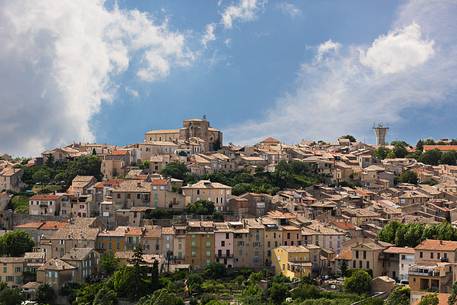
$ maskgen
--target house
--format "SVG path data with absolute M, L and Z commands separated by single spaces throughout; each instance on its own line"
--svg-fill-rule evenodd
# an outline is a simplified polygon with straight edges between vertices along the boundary
M 132 207 L 149 207 L 151 203 L 151 183 L 140 180 L 124 180 L 119 183 L 119 185 L 112 190 L 112 201 L 115 209 L 128 209 Z
M 87 194 L 88 189 L 92 186 L 97 182 L 96 178 L 92 176 L 80 176 L 78 175 L 73 179 L 71 184 L 68 190 L 67 191 L 68 194 L 77 195 L 83 195 Z
M 173 191 L 173 188 L 171 179 L 152 179 L 151 184 L 152 185 L 151 192 L 151 207 L 155 208 L 174 209 L 182 210 L 186 207 L 184 205 L 185 199 L 184 195 L 177 192 Z
M 86 281 L 86 279 L 91 277 L 96 274 L 98 269 L 99 259 L 100 255 L 92 248 L 71 248 L 65 255 L 61 257 L 61 260 L 77 268 L 73 275 L 72 281 L 78 283 L 82 283 Z
M 8 285 L 8 287 L 20 287 L 23 283 L 23 275 L 25 264 L 24 257 L 0 257 L 0 264 L 2 264 L 2 268 L 0 270 L 0 280 Z
M 422 241 L 419 245 L 415 247 L 415 259 L 416 263 L 429 263 L 444 262 L 457 263 L 457 241 L 453 241 L 435 240 L 429 239 Z
M 25 184 L 23 184 L 21 179 L 23 174 L 23 170 L 21 168 L 17 168 L 15 167 L 11 164 L 5 164 L 5 166 L 0 166 L 0 192 L 3 191 L 8 191 L 19 192 L 23 186 Z
M 234 234 L 228 224 L 229 223 L 215 223 L 214 240 L 215 238 L 215 252 L 216 262 L 220 263 L 229 268 L 234 267 Z
M 50 285 L 55 291 L 59 291 L 66 283 L 74 282 L 73 281 L 78 268 L 62 260 L 57 258 L 53 258 L 48 260 L 44 265 L 38 268 L 37 273 L 37 282 Z
M 201 180 L 194 184 L 189 185 L 182 187 L 182 193 L 185 198 L 185 202 L 186 206 L 197 201 L 201 200 L 205 200 L 213 202 L 215 206 L 218 211 L 225 211 L 227 208 L 227 202 L 231 196 L 232 188 L 223 184 L 206 180 Z
M 408 282 L 408 277 L 409 268 L 415 264 L 415 249 L 407 247 L 396 247 L 392 246 L 387 248 L 383 252 L 383 258 L 384 274 L 400 282 Z
M 62 200 L 65 196 L 62 194 L 40 194 L 32 196 L 29 200 L 29 215 L 45 215 L 52 216 L 59 215 L 60 211 L 60 207 Z
M 280 274 L 292 280 L 310 276 L 312 270 L 312 265 L 309 254 L 310 252 L 306 247 L 302 246 L 281 246 L 274 249 L 272 256 L 272 262 L 275 269 L 275 273 L 278 275 Z
M 351 247 L 352 254 L 352 258 L 350 263 L 348 267 L 354 269 L 359 269 L 372 270 L 373 277 L 375 277 L 383 275 L 384 270 L 382 262 L 382 254 L 386 247 L 388 246 L 372 240 L 366 239 L 367 240 L 355 241 Z
M 185 264 L 189 264 L 192 268 L 199 269 L 215 261 L 214 228 L 214 223 L 210 221 L 189 221 L 187 225 L 185 245 Z

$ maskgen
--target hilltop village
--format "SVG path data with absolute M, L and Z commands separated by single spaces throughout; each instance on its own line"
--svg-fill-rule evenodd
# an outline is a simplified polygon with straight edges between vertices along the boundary
M 122 146 L 77 143 L 44 151 L 37 158 L 27 159 L 0 156 L 0 242 L 2 295 L 12 296 L 24 304 L 303 304 L 369 303 L 416 304 L 429 299 L 443 304 L 456 299 L 457 263 L 457 144 L 455 140 L 422 140 L 413 146 L 401 141 L 385 143 L 385 135 L 376 130 L 379 142 L 375 145 L 362 143 L 349 135 L 336 139 L 334 143 L 307 140 L 291 146 L 271 136 L 249 147 L 223 143 L 223 133 L 204 119 L 187 119 L 179 129 L 146 131 L 143 143 Z

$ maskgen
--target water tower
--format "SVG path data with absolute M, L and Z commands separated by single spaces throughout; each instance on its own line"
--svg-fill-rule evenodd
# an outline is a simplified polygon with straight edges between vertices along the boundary
M 389 127 L 384 126 L 382 123 L 380 123 L 378 124 L 373 126 L 373 130 L 375 131 L 376 138 L 376 142 L 377 146 L 382 146 L 386 145 L 386 137 Z

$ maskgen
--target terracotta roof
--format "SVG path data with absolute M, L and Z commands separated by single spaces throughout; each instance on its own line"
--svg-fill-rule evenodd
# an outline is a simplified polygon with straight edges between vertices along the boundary
M 128 155 L 128 151 L 126 150 L 115 150 L 109 155 L 117 156 Z
M 338 259 L 345 260 L 352 260 L 352 249 L 350 248 L 343 248 L 339 254 L 338 254 L 336 258 Z
M 279 140 L 272 137 L 268 137 L 266 138 L 259 143 L 275 144 L 279 144 L 280 142 Z
M 457 151 L 457 145 L 423 145 L 423 151 L 437 150 L 444 151 Z
M 30 200 L 43 201 L 55 201 L 62 197 L 63 196 L 58 195 L 48 194 L 39 194 L 31 197 Z
M 20 229 L 39 229 L 43 224 L 43 222 L 31 222 L 27 223 L 15 226 L 15 228 Z
M 93 248 L 72 248 L 60 259 L 65 260 L 84 260 L 93 250 Z
M 44 265 L 37 269 L 40 270 L 53 270 L 58 271 L 69 270 L 73 270 L 78 268 L 74 266 L 73 266 L 66 262 L 60 259 L 49 259 Z
M 55 230 L 67 227 L 69 224 L 68 222 L 52 221 L 45 221 L 40 228 L 42 230 Z
M 431 250 L 450 251 L 456 251 L 457 249 L 457 241 L 456 241 L 433 240 L 429 239 L 422 242 L 417 246 L 414 248 L 417 250 Z
M 386 249 L 385 248 L 384 253 L 399 254 L 415 254 L 415 250 L 414 248 L 404 247 L 390 247 Z
M 167 185 L 168 184 L 168 180 L 166 179 L 153 179 L 151 182 L 153 186 Z
M 356 226 L 351 223 L 343 221 L 333 221 L 332 224 L 338 228 L 344 230 L 352 230 L 356 229 Z

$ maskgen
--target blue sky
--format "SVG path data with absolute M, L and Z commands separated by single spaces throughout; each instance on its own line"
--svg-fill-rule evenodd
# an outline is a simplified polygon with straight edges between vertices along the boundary
M 267 108 L 273 105 L 278 97 L 292 88 L 301 63 L 311 60 L 314 55 L 312 49 L 321 43 L 330 39 L 343 43 L 367 43 L 388 30 L 398 5 L 398 1 L 292 1 L 288 2 L 274 1 L 267 3 L 254 20 L 237 24 L 230 30 L 220 29 L 215 41 L 211 43 L 198 60 L 190 67 L 175 70 L 167 78 L 153 84 L 136 81 L 131 82 L 132 73 L 126 73 L 118 82 L 139 92 L 138 98 L 122 92 L 116 98 L 116 103 L 104 106 L 102 111 L 94 117 L 92 122 L 96 132 L 98 141 L 119 144 L 141 141 L 143 132 L 149 129 L 172 128 L 180 125 L 183 118 L 207 116 L 213 125 L 223 129 L 262 115 Z M 208 23 L 218 22 L 225 5 L 229 5 L 232 1 L 224 1 L 218 6 L 216 1 L 118 1 L 120 8 L 135 9 L 148 12 L 160 20 L 168 16 L 171 29 L 181 31 L 192 31 L 191 36 L 198 39 Z M 293 17 L 280 9 L 281 3 L 291 3 L 301 12 Z M 231 39 L 228 46 L 224 43 L 226 39 Z M 194 47 L 199 48 L 198 42 Z
M 0 51 L 0 74 L 3 80 L 0 84 L 0 151 L 20 155 L 35 155 L 45 149 L 80 141 L 122 144 L 140 143 L 146 130 L 179 127 L 183 119 L 206 115 L 213 125 L 224 131 L 226 143 L 251 144 L 266 136 L 274 136 L 287 143 L 296 143 L 303 139 L 320 139 L 333 141 L 339 136 L 349 133 L 368 143 L 375 142 L 371 126 L 376 122 L 383 122 L 391 127 L 388 140 L 404 139 L 414 144 L 420 137 L 456 138 L 455 99 L 457 92 L 457 45 L 455 16 L 457 12 L 457 2 L 448 0 L 356 0 L 335 1 L 325 0 L 238 0 L 202 1 L 65 0 L 53 1 L 16 0 L 0 3 L 0 39 L 5 45 Z

